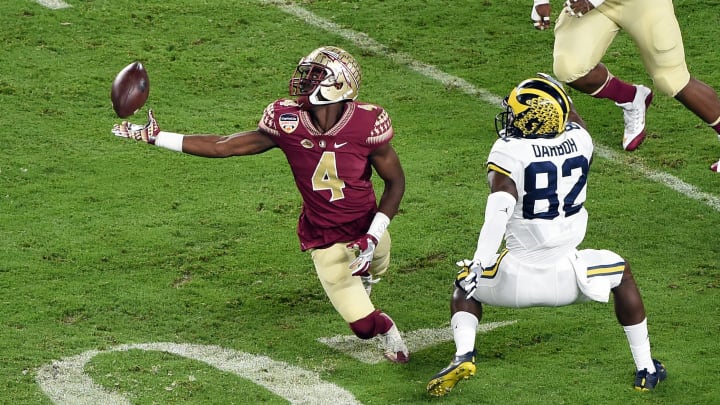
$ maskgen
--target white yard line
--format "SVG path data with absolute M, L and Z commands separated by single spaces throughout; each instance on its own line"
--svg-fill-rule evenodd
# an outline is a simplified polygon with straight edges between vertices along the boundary
M 258 0 L 263 4 L 276 6 L 283 11 L 296 17 L 308 24 L 317 27 L 346 39 L 361 49 L 385 56 L 397 64 L 402 65 L 424 76 L 440 82 L 444 85 L 456 88 L 469 95 L 474 96 L 490 104 L 500 105 L 502 98 L 484 89 L 479 88 L 461 78 L 446 73 L 434 66 L 417 61 L 407 54 L 392 51 L 390 48 L 376 41 L 364 33 L 345 28 L 328 20 L 324 19 L 297 5 L 283 0 Z M 707 205 L 715 210 L 720 212 L 720 198 L 714 195 L 706 193 L 674 176 L 667 173 L 650 169 L 639 163 L 625 159 L 608 147 L 595 143 L 597 155 L 616 163 L 624 164 L 641 173 L 647 178 L 666 186 L 689 198 L 697 200 Z
M 627 158 L 623 158 L 620 154 L 605 146 L 595 143 L 595 151 L 597 155 L 607 159 L 616 163 L 621 163 L 628 166 L 641 173 L 647 178 L 662 184 L 675 191 L 688 197 L 699 201 L 720 212 L 720 198 L 714 195 L 701 191 L 694 186 L 684 182 L 678 178 L 667 173 L 650 169 L 640 163 L 634 162 Z
M 37 3 L 45 7 L 52 9 L 60 9 L 72 7 L 70 5 L 61 0 L 36 0 L 36 4 Z

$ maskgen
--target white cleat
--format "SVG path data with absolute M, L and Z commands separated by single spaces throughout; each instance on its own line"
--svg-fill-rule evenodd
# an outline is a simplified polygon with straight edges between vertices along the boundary
M 627 151 L 634 151 L 644 140 L 646 135 L 645 130 L 645 124 L 646 112 L 653 98 L 653 93 L 648 87 L 641 85 L 633 85 L 636 89 L 634 101 L 626 103 L 616 103 L 616 105 L 622 108 L 624 112 L 624 125 L 623 148 Z

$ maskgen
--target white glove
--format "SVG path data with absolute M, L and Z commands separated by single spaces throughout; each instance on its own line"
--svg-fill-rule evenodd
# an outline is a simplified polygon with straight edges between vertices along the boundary
M 364 236 L 347 245 L 347 248 L 358 250 L 358 254 L 354 261 L 349 266 L 353 276 L 368 276 L 369 272 L 368 271 L 372 262 L 375 248 L 378 242 L 376 238 L 369 234 L 365 234 Z
M 461 288 L 466 292 L 465 299 L 470 299 L 473 295 L 477 287 L 477 283 L 480 276 L 477 274 L 482 272 L 482 267 L 480 264 L 468 259 L 466 259 L 456 262 L 456 265 L 461 268 L 458 272 L 456 279 L 456 285 Z
M 112 129 L 112 133 L 117 136 L 141 141 L 141 140 L 154 145 L 158 134 L 159 134 L 160 130 L 159 126 L 155 118 L 152 110 L 148 110 L 148 123 L 144 125 L 134 124 L 127 121 L 124 121 L 119 124 L 115 124 Z

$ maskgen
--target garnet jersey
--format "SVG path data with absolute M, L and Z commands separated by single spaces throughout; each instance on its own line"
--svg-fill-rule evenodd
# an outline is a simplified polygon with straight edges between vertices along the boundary
M 488 169 L 507 175 L 515 182 L 519 198 L 508 222 L 505 236 L 506 246 L 517 258 L 538 265 L 555 260 L 574 250 L 582 241 L 586 231 L 587 213 L 583 205 L 586 198 L 586 182 L 593 150 L 593 145 L 589 133 L 577 124 L 572 122 L 567 124 L 565 132 L 553 139 L 501 138 L 494 143 L 488 158 Z
M 363 235 L 367 230 L 377 209 L 376 197 L 371 180 L 372 171 L 369 156 L 375 148 L 390 141 L 394 134 L 389 115 L 379 106 L 353 101 L 345 102 L 343 115 L 335 126 L 325 133 L 315 127 L 309 113 L 303 110 L 293 100 L 281 99 L 268 105 L 259 124 L 259 130 L 270 135 L 285 154 L 303 201 L 303 206 L 298 226 L 298 233 L 302 250 L 328 246 L 334 243 L 351 241 Z

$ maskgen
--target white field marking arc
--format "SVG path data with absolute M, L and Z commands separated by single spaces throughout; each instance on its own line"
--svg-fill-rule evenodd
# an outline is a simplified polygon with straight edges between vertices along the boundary
M 283 11 L 296 17 L 308 24 L 317 27 L 346 39 L 362 49 L 388 58 L 397 64 L 402 65 L 426 77 L 436 80 L 448 87 L 456 88 L 465 93 L 493 105 L 501 105 L 502 98 L 475 86 L 461 78 L 446 73 L 434 66 L 417 61 L 408 55 L 393 51 L 388 47 L 376 41 L 364 33 L 344 28 L 332 22 L 322 18 L 307 10 L 292 3 L 288 4 L 285 0 L 259 0 L 260 3 L 275 6 Z M 596 150 L 598 155 L 613 162 L 624 164 L 641 173 L 647 178 L 664 185 L 689 198 L 697 200 L 707 205 L 715 210 L 720 212 L 720 197 L 704 192 L 672 175 L 663 172 L 652 170 L 639 163 L 625 159 L 608 147 L 595 143 Z
M 60 9 L 72 7 L 70 5 L 61 0 L 36 0 L 35 2 L 47 8 L 54 9 Z
M 379 346 L 379 338 L 366 340 L 362 340 L 353 335 L 340 335 L 335 337 L 317 339 L 319 342 L 350 356 L 363 363 L 370 364 L 376 364 L 385 361 Z M 401 334 L 407 346 L 412 358 L 412 353 L 416 352 L 435 345 L 442 342 L 453 340 L 453 333 L 449 326 L 445 328 L 433 329 L 420 329 Z M 478 332 L 485 333 L 497 328 L 510 325 L 518 321 L 504 321 L 500 322 L 481 323 L 478 327 Z
M 265 388 L 292 403 L 309 403 L 360 404 L 353 395 L 340 387 L 324 381 L 314 372 L 260 355 L 254 355 L 217 346 L 162 342 L 119 345 L 106 350 L 91 350 L 41 366 L 36 374 L 36 380 L 41 389 L 53 403 L 60 405 L 131 405 L 130 401 L 121 394 L 109 391 L 94 382 L 84 371 L 85 366 L 97 355 L 135 350 L 164 352 L 203 362 L 219 370 L 235 374 Z M 354 336 L 336 336 L 329 338 L 320 338 L 318 341 L 366 364 L 376 364 L 384 361 L 377 339 L 361 340 Z M 450 327 L 435 329 L 421 329 L 405 333 L 403 337 L 411 353 L 453 339 Z M 485 333 L 497 328 L 514 324 L 517 320 L 479 324 L 477 333 Z M 313 398 L 307 398 L 309 392 Z
M 343 404 L 352 405 L 361 404 L 351 393 L 334 384 L 321 380 L 317 373 L 263 356 L 250 354 L 216 346 L 159 342 L 153 343 L 120 345 L 103 351 L 92 350 L 42 366 L 37 373 L 36 380 L 43 391 L 53 403 L 60 405 L 130 405 L 131 401 L 117 393 L 108 391 L 94 382 L 84 371 L 84 366 L 99 354 L 132 350 L 156 351 L 170 353 L 178 356 L 203 362 L 219 370 L 235 374 L 265 388 L 293 404 Z

